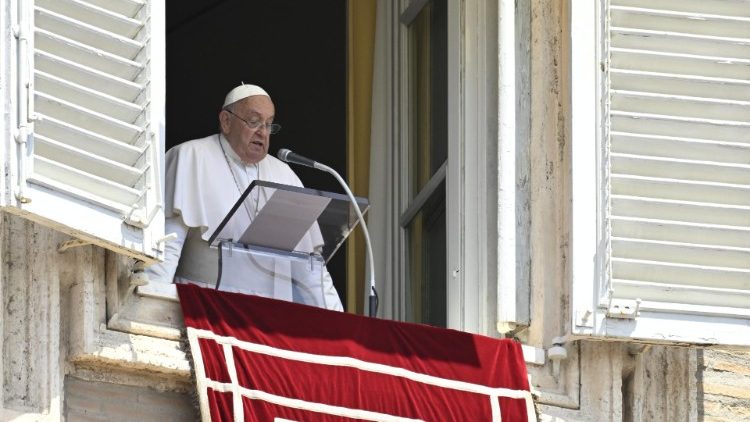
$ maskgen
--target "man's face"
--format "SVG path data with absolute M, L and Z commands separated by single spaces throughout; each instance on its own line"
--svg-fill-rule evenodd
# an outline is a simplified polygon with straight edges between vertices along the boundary
M 226 110 L 222 110 L 219 115 L 222 132 L 234 150 L 244 163 L 257 163 L 265 157 L 268 151 L 270 140 L 270 132 L 265 126 L 273 122 L 275 111 L 273 103 L 268 96 L 251 96 L 235 103 L 230 108 L 231 113 Z M 254 130 L 250 126 L 256 126 L 256 123 L 260 123 Z

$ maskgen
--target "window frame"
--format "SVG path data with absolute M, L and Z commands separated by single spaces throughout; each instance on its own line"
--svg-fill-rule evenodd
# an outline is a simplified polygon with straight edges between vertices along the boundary
M 522 163 L 516 173 L 516 147 L 528 151 L 528 136 L 517 141 L 515 122 L 500 140 L 499 128 L 499 111 L 498 29 L 499 8 L 494 1 L 449 1 L 447 15 L 448 31 L 448 156 L 445 167 L 447 255 L 446 271 L 447 289 L 447 327 L 487 335 L 497 335 L 499 325 L 517 327 L 530 324 L 529 300 L 530 282 L 528 268 L 529 252 L 517 246 L 517 238 L 528 239 L 529 229 L 528 215 L 517 216 L 516 199 L 528 196 L 528 188 L 517 181 L 529 172 L 528 153 L 522 155 Z M 409 101 L 407 28 L 404 22 L 416 16 L 426 0 L 403 0 L 397 12 L 399 23 L 390 27 L 390 36 L 396 40 L 388 56 L 395 64 L 397 80 L 393 81 L 395 92 L 388 100 L 393 110 L 399 110 L 393 152 L 399 156 L 398 165 L 393 174 L 399 187 L 397 213 L 391 218 L 402 223 L 414 213 L 408 194 L 408 142 L 410 130 L 407 113 Z M 399 224 L 399 236 L 388 244 L 398 257 L 397 279 L 406 280 L 407 275 L 405 235 Z M 404 282 L 395 279 L 392 283 L 394 304 L 391 318 L 405 319 Z M 519 101 L 515 91 L 506 87 L 509 96 L 504 104 L 508 121 L 514 122 Z M 497 206 L 500 186 L 505 189 L 507 202 L 502 209 Z M 516 259 L 523 260 L 520 273 L 516 273 Z M 517 76 L 509 69 L 505 69 L 509 81 Z M 516 38 L 508 37 L 505 45 L 513 46 Z M 529 135 L 527 125 L 519 129 L 521 134 Z M 506 296 L 498 300 L 501 291 Z
M 414 172 L 413 161 L 415 151 L 413 135 L 414 126 L 412 124 L 411 131 L 405 134 L 403 141 L 406 145 L 407 154 L 401 156 L 402 169 L 400 183 L 407 195 L 405 203 L 400 208 L 404 210 L 398 218 L 399 227 L 403 231 L 406 241 L 403 258 L 406 267 L 404 271 L 410 277 L 412 272 L 410 236 L 409 227 L 414 219 L 425 207 L 446 181 L 448 161 L 447 157 L 420 190 L 416 193 L 413 183 Z M 408 51 L 411 45 L 410 38 L 411 26 L 431 0 L 414 0 L 407 7 L 400 16 L 400 23 L 406 29 L 407 49 L 406 57 L 408 57 L 406 67 L 408 86 L 407 90 L 408 102 L 407 114 L 410 122 L 416 117 L 413 108 L 415 99 L 412 98 L 414 77 L 411 73 L 411 51 Z M 414 295 L 418 294 L 424 306 L 424 299 L 421 292 L 414 293 L 414 283 L 410 280 L 403 285 L 408 297 L 405 303 L 405 315 L 407 320 L 420 319 L 413 308 Z M 446 298 L 446 315 L 448 303 Z M 443 316 L 447 319 L 447 315 Z

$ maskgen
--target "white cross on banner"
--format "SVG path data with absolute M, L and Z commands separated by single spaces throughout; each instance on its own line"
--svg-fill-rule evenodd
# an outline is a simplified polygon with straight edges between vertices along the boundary
M 177 285 L 192 353 L 203 421 L 513 421 L 530 422 L 536 419 L 520 344 L 511 340 L 502 340 L 441 328 L 370 318 L 255 296 L 217 291 L 192 285 Z

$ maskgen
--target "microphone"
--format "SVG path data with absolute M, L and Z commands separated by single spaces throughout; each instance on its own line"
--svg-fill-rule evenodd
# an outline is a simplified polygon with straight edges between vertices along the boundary
M 372 248 L 368 229 L 358 204 L 352 192 L 342 177 L 333 169 L 325 165 L 295 153 L 288 149 L 283 148 L 278 151 L 277 156 L 280 160 L 289 163 L 297 164 L 314 168 L 328 173 L 334 176 L 346 192 L 357 216 L 359 222 L 364 234 L 368 260 L 370 265 L 369 268 L 370 282 L 369 291 L 369 317 L 375 317 L 377 313 L 378 303 L 378 298 L 375 283 L 374 262 Z
M 320 164 L 315 161 L 293 152 L 290 149 L 283 148 L 278 151 L 277 156 L 280 160 L 289 163 L 293 163 L 295 164 L 321 169 L 317 166 Z

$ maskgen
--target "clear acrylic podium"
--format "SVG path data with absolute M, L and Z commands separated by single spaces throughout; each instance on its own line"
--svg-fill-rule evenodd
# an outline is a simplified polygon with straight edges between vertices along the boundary
M 209 246 L 217 250 L 218 268 L 216 290 L 223 286 L 228 290 L 244 291 L 243 287 L 253 284 L 258 291 L 248 291 L 253 294 L 292 299 L 291 285 L 293 280 L 298 285 L 305 285 L 305 278 L 313 285 L 327 263 L 343 243 L 358 222 L 356 215 L 347 195 L 256 180 L 243 193 L 208 240 Z M 366 198 L 356 197 L 358 205 L 363 215 L 370 208 Z M 316 296 L 319 292 L 311 291 L 303 294 Z M 320 298 L 310 297 L 313 303 Z

